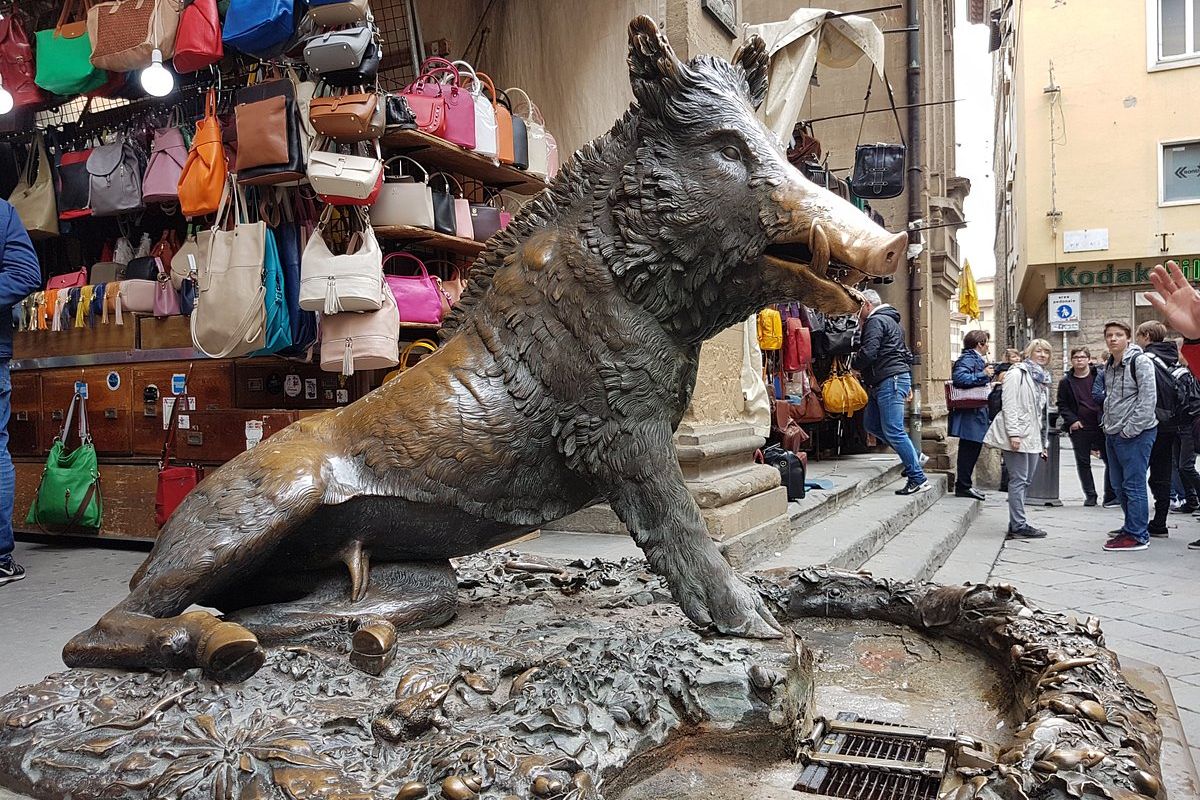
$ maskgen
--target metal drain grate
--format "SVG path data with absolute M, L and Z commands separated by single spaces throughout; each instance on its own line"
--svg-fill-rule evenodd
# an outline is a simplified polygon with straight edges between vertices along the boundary
M 953 735 L 937 735 L 928 730 L 872 720 L 843 711 L 835 720 L 818 720 L 811 739 L 812 747 L 801 755 L 806 766 L 795 786 L 800 798 L 843 798 L 847 800 L 936 800 L 951 755 L 960 741 Z

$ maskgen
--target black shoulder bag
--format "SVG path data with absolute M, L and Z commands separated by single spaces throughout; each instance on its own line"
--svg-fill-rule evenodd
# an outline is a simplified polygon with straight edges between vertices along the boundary
M 900 138 L 901 144 L 880 143 L 865 145 L 861 144 L 862 133 L 873 86 L 874 69 L 872 66 L 856 148 L 854 169 L 849 182 L 851 190 L 858 197 L 868 199 L 887 199 L 899 196 L 904 191 L 906 156 L 906 145 L 891 87 L 885 73 L 884 81 Z

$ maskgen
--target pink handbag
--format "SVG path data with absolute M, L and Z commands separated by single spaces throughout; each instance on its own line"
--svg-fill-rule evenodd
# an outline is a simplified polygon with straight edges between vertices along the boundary
M 166 203 L 179 202 L 178 188 L 179 182 L 188 153 L 182 132 L 176 126 L 157 129 L 154 133 L 151 153 L 142 184 L 142 200 L 149 203 L 158 202 Z
M 450 61 L 435 57 L 426 60 L 421 66 L 421 75 L 415 83 L 404 91 L 405 95 L 414 93 L 421 97 L 440 96 L 444 102 L 445 116 L 441 132 L 437 134 L 446 140 L 472 150 L 476 147 L 474 96 L 467 90 L 458 86 L 460 74 Z M 446 76 L 450 82 L 444 83 L 439 81 L 440 76 Z
M 385 280 L 395 300 L 401 322 L 441 326 L 442 318 L 442 294 L 436 278 L 430 276 L 424 263 L 414 255 L 404 252 L 396 252 L 386 256 L 383 263 L 385 274 Z M 420 275 L 386 275 L 388 263 L 395 259 L 407 259 L 416 263 L 420 270 Z
M 179 293 L 173 286 L 170 273 L 164 268 L 160 258 L 158 268 L 153 305 L 153 312 L 155 317 L 163 317 L 180 315 L 182 313 Z
M 63 289 L 81 287 L 88 284 L 88 271 L 86 267 L 81 267 L 79 270 L 50 278 L 45 286 L 47 290 Z
M 395 299 L 385 291 L 381 309 L 364 313 L 343 313 L 321 317 L 320 365 L 322 370 L 351 376 L 355 370 L 391 368 L 399 363 L 398 335 L 400 322 Z

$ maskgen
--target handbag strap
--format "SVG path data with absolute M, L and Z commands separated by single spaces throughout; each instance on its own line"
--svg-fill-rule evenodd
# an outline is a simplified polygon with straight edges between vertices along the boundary
M 260 284 L 255 302 L 250 303 L 242 318 L 234 328 L 222 348 L 216 353 L 210 353 L 198 344 L 196 327 L 198 315 L 194 310 L 190 318 L 190 324 L 194 346 L 207 357 L 216 359 L 228 357 L 242 342 L 251 343 L 257 338 L 257 331 L 250 331 L 254 317 L 262 311 L 266 296 L 265 287 Z
M 482 93 L 482 85 L 478 76 L 475 70 L 468 62 L 461 60 L 457 60 L 452 63 L 454 67 L 461 68 L 456 83 L 461 86 L 464 79 L 471 78 L 471 86 L 462 88 L 467 88 L 470 93 L 477 96 Z
M 507 95 L 512 95 L 519 92 L 524 100 L 527 116 L 518 114 L 515 106 L 510 106 L 510 110 L 513 114 L 517 114 L 527 122 L 544 126 L 545 122 L 540 110 L 525 91 L 519 87 L 511 87 L 505 91 Z
M 435 343 L 427 339 L 419 339 L 408 344 L 403 350 L 400 355 L 399 362 L 399 371 L 402 373 L 410 368 L 407 360 L 421 348 L 431 354 L 437 352 L 438 348 Z
M 895 120 L 902 145 L 906 146 L 903 128 L 900 122 L 892 88 L 884 71 L 882 78 L 888 93 L 889 103 Z M 864 103 L 864 109 L 860 119 L 860 127 L 856 143 L 856 148 L 861 141 L 872 90 L 875 71 L 873 66 L 869 71 L 869 81 Z
M 430 175 L 426 169 L 417 161 L 407 156 L 399 155 L 388 158 L 384 163 L 385 172 L 389 165 L 397 161 L 406 161 L 411 163 L 417 167 L 424 175 L 422 182 L 428 185 Z M 400 172 L 403 176 L 403 171 Z
M 418 81 L 446 71 L 453 73 L 455 78 L 453 82 L 457 84 L 459 77 L 459 72 L 452 62 L 444 58 L 434 56 L 428 58 L 420 64 L 420 74 Z
M 184 390 L 183 394 L 174 397 L 174 398 L 158 466 L 160 471 L 171 465 L 173 456 L 173 446 L 175 437 L 176 423 L 182 400 L 186 399 L 187 393 L 187 387 L 193 365 L 189 363 L 188 371 L 185 373 Z
M 403 251 L 397 251 L 387 255 L 383 260 L 382 264 L 385 274 L 389 262 L 395 258 L 408 259 L 415 262 L 419 267 L 422 277 L 426 279 L 430 278 L 426 265 L 420 258 L 410 253 Z
M 453 181 L 457 189 L 457 194 L 458 198 L 463 198 L 464 195 L 461 183 L 455 178 L 447 173 L 440 171 L 429 175 L 429 182 L 440 175 L 444 180 L 446 188 L 446 193 L 450 194 L 450 181 Z
M 60 35 L 61 29 L 73 19 L 75 15 L 72 13 L 77 6 L 82 6 L 85 16 L 87 11 L 89 11 L 92 5 L 91 0 L 66 0 L 64 3 L 55 26 L 55 36 Z
M 447 259 L 440 258 L 431 260 L 427 263 L 426 267 L 431 267 L 434 265 L 447 265 L 450 269 L 449 276 L 444 280 L 457 280 L 461 279 L 461 273 L 459 265 L 454 262 Z
M 475 73 L 476 78 L 480 83 L 480 93 L 485 88 L 490 91 L 490 99 L 493 107 L 498 106 L 497 92 L 493 80 L 486 73 L 480 72 Z

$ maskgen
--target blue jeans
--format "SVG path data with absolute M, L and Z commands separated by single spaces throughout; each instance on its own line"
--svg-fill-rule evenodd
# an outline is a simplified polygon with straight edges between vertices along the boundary
M 13 526 L 13 517 L 15 494 L 15 472 L 12 460 L 8 450 L 9 437 L 8 428 L 11 410 L 11 382 L 10 365 L 8 359 L 1 359 L 0 364 L 0 559 L 8 557 L 14 549 Z
M 1124 512 L 1124 523 L 1121 529 L 1142 543 L 1148 542 L 1149 505 L 1148 501 L 1147 482 L 1151 450 L 1157 436 L 1157 428 L 1151 428 L 1132 438 L 1125 438 L 1110 434 L 1106 436 L 1106 446 L 1113 490 Z
M 919 462 L 919 456 L 904 426 L 905 399 L 911 390 L 911 374 L 905 373 L 885 379 L 871 390 L 865 413 L 864 426 L 869 433 L 888 444 L 897 453 L 905 467 L 904 473 L 912 482 L 923 483 L 927 480 Z

